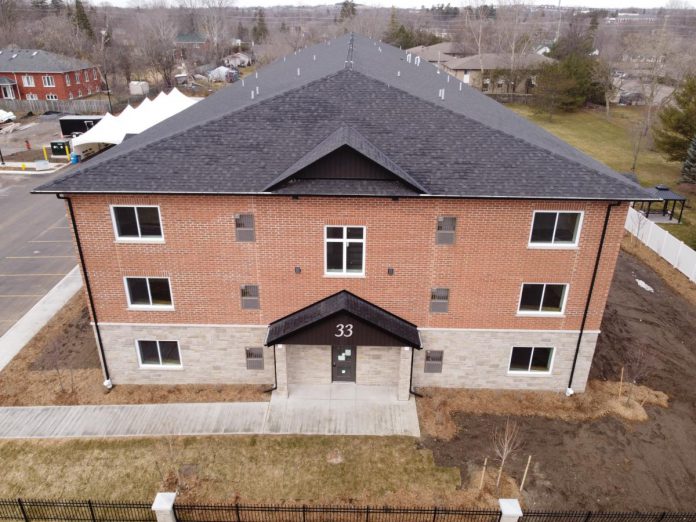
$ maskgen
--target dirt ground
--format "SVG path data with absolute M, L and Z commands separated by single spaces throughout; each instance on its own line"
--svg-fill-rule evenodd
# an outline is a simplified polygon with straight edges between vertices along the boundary
M 190 385 L 186 386 L 148 385 L 117 385 L 107 394 L 101 383 L 103 379 L 95 341 L 82 293 L 78 293 L 32 340 L 10 363 L 0 374 L 0 406 L 64 405 L 77 404 L 121 404 L 187 402 L 269 401 L 271 395 L 263 391 L 270 386 L 224 385 Z
M 509 416 L 519 424 L 523 446 L 511 459 L 507 471 L 520 482 L 528 456 L 532 454 L 532 463 L 522 497 L 525 507 L 539 509 L 693 511 L 696 507 L 696 342 L 696 306 L 677 293 L 652 270 L 635 257 L 623 251 L 620 255 L 591 372 L 591 379 L 618 380 L 621 369 L 628 361 L 632 350 L 643 348 L 651 367 L 643 381 L 646 386 L 666 393 L 670 398 L 669 408 L 645 405 L 650 419 L 644 422 L 632 422 L 608 416 L 587 422 L 571 422 L 535 416 Z M 479 474 L 484 457 L 494 457 L 491 439 L 492 430 L 505 424 L 505 416 L 461 414 L 454 416 L 460 430 L 451 441 L 425 438 L 424 445 L 433 450 L 438 465 L 460 465 L 463 483 L 469 482 L 473 463 L 478 464 L 472 473 Z M 652 286 L 653 294 L 637 285 L 636 278 Z

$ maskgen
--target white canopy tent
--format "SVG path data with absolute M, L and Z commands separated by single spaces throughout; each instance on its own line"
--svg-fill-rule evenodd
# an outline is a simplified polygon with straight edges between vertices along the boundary
M 81 155 L 94 153 L 108 145 L 116 145 L 122 142 L 127 134 L 138 134 L 196 103 L 200 98 L 189 98 L 175 88 L 168 94 L 162 92 L 153 100 L 146 98 L 135 108 L 129 105 L 120 115 L 114 116 L 109 113 L 96 125 L 88 131 L 72 140 L 72 150 Z

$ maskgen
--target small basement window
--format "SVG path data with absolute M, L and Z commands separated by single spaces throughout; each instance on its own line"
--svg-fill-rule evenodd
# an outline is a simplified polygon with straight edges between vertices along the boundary
M 554 349 L 550 347 L 513 347 L 512 349 L 509 367 L 509 372 L 514 373 L 550 373 L 551 369 Z
M 136 240 L 159 240 L 163 239 L 161 223 L 160 210 L 158 206 L 112 206 L 112 216 L 115 232 L 117 239 Z
M 425 362 L 424 373 L 442 373 L 443 359 L 443 350 L 426 350 L 425 355 Z
M 137 340 L 137 343 L 140 366 L 177 367 L 181 367 L 181 362 L 178 341 Z
M 453 244 L 455 241 L 456 221 L 456 217 L 446 216 L 440 216 L 437 220 L 436 244 Z
M 582 212 L 555 212 L 535 211 L 533 217 L 533 221 L 529 244 L 535 246 L 545 245 L 562 246 L 577 246 L 580 226 L 582 216 Z
M 170 286 L 170 282 L 168 278 L 128 277 L 125 280 L 129 307 L 138 308 L 173 308 Z
M 259 309 L 260 307 L 259 289 L 258 285 L 241 285 L 241 305 L 242 309 Z
M 431 290 L 430 312 L 435 313 L 448 313 L 449 289 L 445 288 L 435 288 Z
M 235 225 L 236 241 L 241 242 L 255 242 L 255 231 L 254 214 L 235 214 Z
M 246 348 L 246 364 L 247 370 L 264 370 L 264 355 L 263 348 L 257 347 L 251 348 Z
M 567 284 L 523 284 L 522 289 L 518 312 L 521 313 L 537 313 L 560 314 L 564 311 L 567 289 Z

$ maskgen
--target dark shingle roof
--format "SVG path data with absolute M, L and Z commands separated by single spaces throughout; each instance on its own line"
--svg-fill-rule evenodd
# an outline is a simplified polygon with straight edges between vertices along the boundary
M 340 312 L 346 312 L 402 340 L 405 344 L 417 348 L 422 347 L 417 327 L 413 324 L 347 291 L 343 290 L 273 322 L 269 325 L 266 342 L 267 346 L 279 343 L 285 338 L 292 334 L 316 324 Z
M 93 159 L 71 168 L 66 176 L 40 187 L 36 192 L 191 193 L 262 193 L 319 145 L 348 126 L 401 171 L 401 179 L 414 181 L 427 195 L 465 197 L 645 200 L 648 196 L 639 186 L 477 91 L 465 85 L 425 61 L 407 60 L 405 51 L 362 37 L 348 35 L 289 55 Z M 326 188 L 327 182 L 306 181 L 292 188 L 311 187 L 308 194 L 350 194 L 352 183 Z M 362 194 L 384 191 L 383 187 Z
M 85 61 L 70 57 L 42 50 L 28 49 L 15 49 L 5 48 L 0 51 L 0 72 L 32 73 L 31 72 L 61 73 L 90 68 L 93 66 Z

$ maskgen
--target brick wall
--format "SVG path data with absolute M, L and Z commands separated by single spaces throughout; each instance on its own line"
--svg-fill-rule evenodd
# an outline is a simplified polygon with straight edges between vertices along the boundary
M 99 72 L 95 67 L 77 71 L 72 71 L 68 73 L 17 73 L 12 75 L 17 82 L 17 86 L 19 93 L 18 99 L 27 100 L 27 94 L 35 94 L 39 100 L 47 100 L 46 95 L 51 94 L 55 94 L 59 100 L 66 100 L 70 99 L 70 93 L 76 99 L 100 92 L 101 88 L 101 76 Z M 55 84 L 55 87 L 44 87 L 43 82 L 43 76 L 52 76 Z M 25 86 L 23 77 L 26 75 L 32 77 L 34 81 L 34 87 Z M 66 74 L 70 77 L 70 85 L 67 85 L 66 78 Z M 76 75 L 79 75 L 79 84 L 76 80 Z M 85 71 L 89 80 L 85 81 Z M 93 71 L 97 71 L 95 80 Z
M 607 205 L 601 202 L 433 199 L 305 198 L 250 196 L 126 196 L 82 195 L 72 198 L 100 322 L 198 324 L 265 324 L 340 290 L 348 290 L 422 327 L 576 330 L 580 325 Z M 366 278 L 324 278 L 324 225 L 366 225 Z M 570 250 L 528 249 L 533 209 L 584 210 L 579 248 Z M 165 241 L 161 244 L 116 243 L 108 204 L 113 204 L 160 204 Z M 522 282 L 557 282 L 570 284 L 564 317 L 523 317 L 516 315 Z M 128 311 L 123 276 L 165 276 L 171 278 L 175 311 Z M 598 330 L 618 253 L 627 205 L 613 209 L 587 328 Z M 257 242 L 235 243 L 234 213 L 254 213 Z M 435 245 L 436 218 L 441 215 L 458 217 L 455 245 Z M 239 286 L 248 283 L 260 285 L 261 310 L 241 310 Z M 429 313 L 430 288 L 450 288 L 449 314 Z M 387 276 L 387 267 L 395 268 L 395 275 Z

